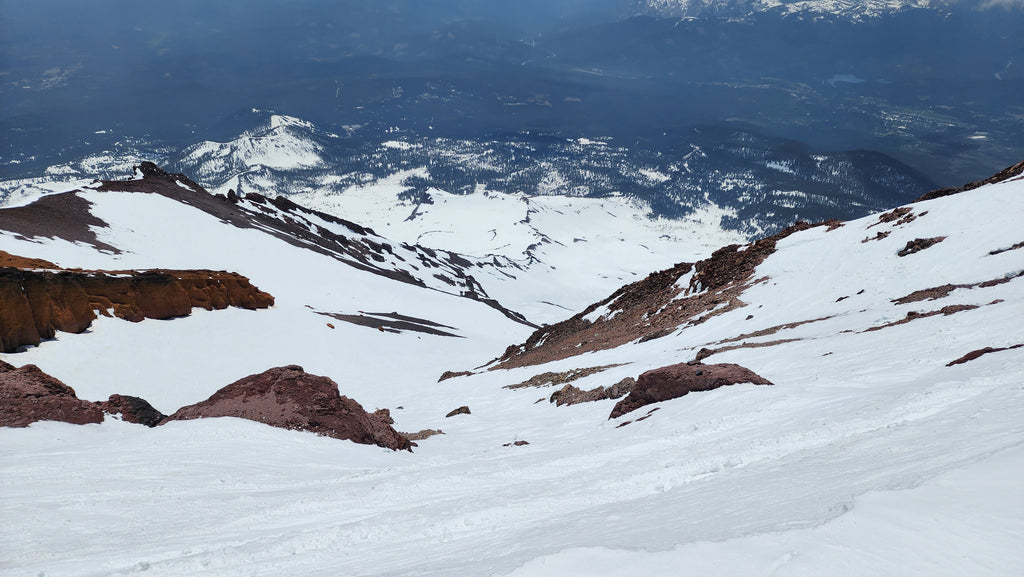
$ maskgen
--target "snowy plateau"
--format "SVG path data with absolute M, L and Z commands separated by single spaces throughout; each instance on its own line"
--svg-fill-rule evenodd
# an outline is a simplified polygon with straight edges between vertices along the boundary
M 46 421 L 0 430 L 1 576 L 214 575 L 491 575 L 523 577 L 565 575 L 893 575 L 1007 576 L 1024 574 L 1024 354 L 1024 185 L 1019 171 L 999 182 L 827 226 L 791 230 L 771 242 L 749 243 L 721 226 L 722 209 L 710 205 L 691 221 L 651 218 L 647 208 L 626 199 L 498 195 L 483 188 L 462 196 L 431 190 L 432 202 L 402 206 L 402 181 L 346 188 L 343 195 L 296 194 L 275 203 L 258 194 L 217 198 L 181 175 L 166 175 L 162 194 L 148 191 L 144 172 L 113 186 L 43 183 L 0 212 L 0 250 L 75 270 L 211 269 L 238 272 L 276 299 L 269 310 L 196 310 L 183 318 L 134 322 L 100 315 L 82 334 L 66 334 L 0 357 L 12 366 L 36 365 L 92 402 L 117 394 L 141 396 L 164 414 L 208 398 L 229 383 L 272 367 L 295 365 L 338 382 L 340 391 L 370 410 L 388 408 L 398 431 L 441 430 L 407 453 L 232 418 L 173 421 L 151 429 L 113 417 L 89 426 Z M 611 419 L 612 399 L 562 405 L 548 401 L 570 374 L 579 390 L 592 390 L 710 354 L 709 363 L 736 363 L 772 382 L 771 387 L 741 383 L 662 401 Z M 88 210 L 88 234 L 17 232 L 12 211 L 65 190 Z M 382 330 L 335 318 L 416 318 L 446 331 Z M 219 147 L 202 145 L 194 153 L 206 159 L 255 158 L 275 151 L 253 146 L 222 155 Z M 710 273 L 722 262 L 752 262 L 750 273 L 719 284 Z M 317 166 L 317 148 L 279 160 Z M 662 288 L 660 302 L 643 291 L 653 282 Z

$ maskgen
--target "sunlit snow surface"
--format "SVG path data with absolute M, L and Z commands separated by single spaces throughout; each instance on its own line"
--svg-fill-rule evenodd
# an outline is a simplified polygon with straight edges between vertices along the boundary
M 367 408 L 390 407 L 400 431 L 440 428 L 447 433 L 421 442 L 415 453 L 396 453 L 234 419 L 177 422 L 154 430 L 115 421 L 86 426 L 46 423 L 0 431 L 1 575 L 566 575 L 1024 575 L 1024 348 L 992 353 L 964 365 L 944 366 L 971 350 L 1024 343 L 1024 277 L 991 287 L 958 290 L 941 300 L 898 305 L 891 300 L 945 283 L 978 283 L 1024 270 L 1024 248 L 990 255 L 1023 241 L 1024 180 L 913 205 L 917 220 L 897 227 L 867 217 L 830 232 L 821 227 L 790 236 L 754 275 L 770 278 L 743 293 L 744 306 L 675 335 L 544 365 L 435 382 L 442 369 L 470 369 L 498 355 L 529 331 L 477 303 L 353 271 L 327 257 L 308 255 L 257 231 L 235 229 L 165 199 L 143 195 L 87 193 L 97 215 L 111 223 L 98 237 L 129 252 L 114 257 L 62 242 L 29 243 L 0 235 L 0 249 L 69 266 L 225 268 L 243 273 L 278 299 L 272 310 L 201 312 L 173 321 L 99 319 L 88 334 L 70 335 L 3 359 L 16 365 L 35 363 L 94 401 L 116 392 L 144 396 L 165 412 L 199 400 L 239 377 L 290 362 L 331 377 Z M 720 353 L 707 362 L 738 362 L 776 383 L 771 388 L 738 385 L 662 403 L 649 419 L 619 428 L 631 415 L 609 422 L 610 401 L 557 408 L 545 401 L 554 389 L 501 389 L 542 372 L 627 363 L 573 383 L 586 390 L 692 357 L 701 346 L 778 324 L 831 317 L 747 342 L 794 338 L 796 342 Z M 456 327 L 464 339 L 384 333 L 346 324 L 333 330 L 305 305 L 334 312 L 397 310 Z M 952 304 L 981 305 L 975 309 L 869 332 L 863 330 Z M 915 255 L 895 256 L 908 240 L 938 236 L 946 240 Z M 443 414 L 465 404 L 473 413 L 445 419 Z M 881 230 L 892 232 L 886 239 L 861 243 Z

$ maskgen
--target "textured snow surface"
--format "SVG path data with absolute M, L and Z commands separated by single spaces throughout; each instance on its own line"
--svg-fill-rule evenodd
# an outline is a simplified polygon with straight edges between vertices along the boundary
M 234 419 L 176 422 L 154 430 L 113 420 L 81 427 L 51 422 L 0 431 L 1 575 L 518 575 L 1024 575 L 1024 364 L 1024 348 L 993 353 L 951 368 L 945 364 L 972 350 L 1024 343 L 1024 277 L 989 287 L 958 289 L 942 299 L 899 305 L 891 301 L 925 287 L 983 282 L 1024 271 L 1024 248 L 989 254 L 1023 242 L 1024 181 L 1019 180 L 914 205 L 914 222 L 876 225 L 877 217 L 793 234 L 754 273 L 767 279 L 743 293 L 744 306 L 668 337 L 542 365 L 436 381 L 440 371 L 478 367 L 527 335 L 525 329 L 477 303 L 346 269 L 334 260 L 303 252 L 256 231 L 235 229 L 166 199 L 144 195 L 88 193 L 96 213 L 112 225 L 99 238 L 128 252 L 112 256 L 62 242 L 31 243 L 0 235 L 0 249 L 69 266 L 225 268 L 243 273 L 278 299 L 271 311 L 200 311 L 185 319 L 137 323 L 101 318 L 86 335 L 69 335 L 3 359 L 15 365 L 35 363 L 94 401 L 116 392 L 143 396 L 165 412 L 199 400 L 237 378 L 290 362 L 331 378 L 368 409 L 390 407 L 399 430 L 443 429 L 446 433 L 421 441 L 414 453 L 396 453 Z M 545 401 L 555 388 L 502 389 L 543 372 L 624 363 L 573 383 L 585 390 L 693 357 L 700 347 L 781 324 L 823 319 L 736 342 L 790 342 L 718 353 L 706 362 L 738 362 L 775 383 L 774 387 L 735 385 L 658 404 L 648 419 L 618 427 L 649 409 L 609 422 L 612 401 L 557 407 Z M 464 339 L 384 333 L 342 323 L 333 331 L 305 305 L 334 312 L 396 310 L 456 327 Z M 975 305 L 979 308 L 870 331 L 864 330 L 949 305 Z M 910 239 L 946 236 L 946 240 L 916 254 L 896 256 Z M 445 419 L 445 413 L 463 404 L 473 413 Z M 860 242 L 888 230 L 886 239 Z
M 290 198 L 303 205 L 346 218 L 354 218 L 383 236 L 399 241 L 453 251 L 485 261 L 495 261 L 505 266 L 481 271 L 478 278 L 492 297 L 536 323 L 554 323 L 615 291 L 619 286 L 642 279 L 650 272 L 684 261 L 697 261 L 723 245 L 745 241 L 739 233 L 723 230 L 721 220 L 730 213 L 710 203 L 685 219 L 673 220 L 652 217 L 648 206 L 623 197 L 585 198 L 561 196 L 534 196 L 496 192 L 480 187 L 472 194 L 454 194 L 431 188 L 431 204 L 413 204 L 402 200 L 399 195 L 407 188 L 404 183 L 410 176 L 427 176 L 426 168 L 398 172 L 388 178 L 360 187 L 351 187 L 342 194 L 313 192 L 294 194 Z

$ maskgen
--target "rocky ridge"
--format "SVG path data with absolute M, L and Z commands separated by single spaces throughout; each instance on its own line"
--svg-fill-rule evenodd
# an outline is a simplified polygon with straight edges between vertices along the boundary
M 739 297 L 747 287 L 758 281 L 752 278 L 755 267 L 776 250 L 776 242 L 796 232 L 825 225 L 831 230 L 842 225 L 837 221 L 827 221 L 818 224 L 797 223 L 776 234 L 743 246 L 732 244 L 717 250 L 707 259 L 694 263 L 680 263 L 670 268 L 653 273 L 641 281 L 624 286 L 605 299 L 589 306 L 582 312 L 564 321 L 538 329 L 521 345 L 510 346 L 491 368 L 500 369 L 540 364 L 592 351 L 611 349 L 637 339 L 649 340 L 666 336 L 681 328 L 699 324 L 712 317 L 744 305 Z

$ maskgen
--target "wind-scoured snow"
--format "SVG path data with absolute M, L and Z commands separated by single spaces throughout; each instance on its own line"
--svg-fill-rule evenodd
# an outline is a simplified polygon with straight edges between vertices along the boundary
M 367 408 L 390 407 L 398 430 L 444 429 L 406 454 L 230 419 L 175 422 L 152 430 L 114 420 L 87 427 L 41 422 L 24 429 L 0 429 L 0 467 L 3 471 L 2 575 L 516 575 L 665 575 L 686 572 L 721 575 L 1015 575 L 1024 573 L 1024 507 L 1018 481 L 1024 474 L 1024 348 L 991 353 L 965 364 L 946 366 L 969 351 L 1024 342 L 1024 248 L 1019 223 L 1024 210 L 1024 181 L 1019 179 L 913 205 L 914 221 L 881 223 L 874 215 L 830 231 L 820 227 L 790 235 L 754 272 L 758 281 L 740 296 L 746 305 L 662 338 L 533 366 L 437 381 L 438 369 L 473 369 L 525 338 L 523 328 L 478 303 L 360 273 L 252 230 L 234 229 L 159 196 L 89 193 L 96 214 L 112 225 L 97 235 L 126 252 L 115 256 L 56 241 L 27 242 L 0 235 L 0 249 L 69 266 L 97 267 L 182 266 L 236 269 L 278 299 L 272 310 L 200 312 L 172 321 L 97 320 L 89 334 L 69 335 L 3 359 L 16 365 L 35 363 L 93 401 L 115 392 L 144 396 L 164 412 L 200 399 L 241 376 L 289 362 L 331 377 Z M 730 341 L 771 345 L 720 351 L 704 362 L 736 362 L 771 380 L 775 386 L 736 385 L 660 403 L 647 419 L 619 426 L 641 414 L 607 420 L 613 400 L 558 407 L 546 401 L 555 387 L 504 389 L 543 372 L 616 365 L 572 383 L 584 390 L 693 358 L 697 349 Z M 333 311 L 365 310 L 410 312 L 457 328 L 464 339 L 384 333 L 350 325 L 330 330 L 306 305 Z M 936 301 L 892 302 L 919 289 L 1000 279 L 1008 281 L 954 290 Z M 909 240 L 943 236 L 945 240 L 915 254 L 896 256 Z M 974 305 L 973 309 L 889 323 L 952 305 Z M 759 336 L 741 336 L 799 321 L 814 321 Z M 445 419 L 446 412 L 464 404 L 473 413 Z

